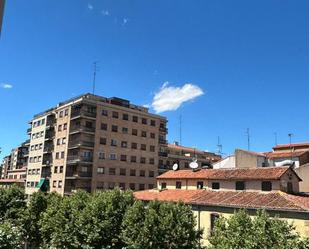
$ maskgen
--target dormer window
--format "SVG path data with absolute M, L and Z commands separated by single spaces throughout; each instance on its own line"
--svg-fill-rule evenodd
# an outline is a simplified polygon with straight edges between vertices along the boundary
M 272 183 L 269 181 L 264 181 L 261 183 L 261 187 L 262 191 L 272 191 Z
M 218 182 L 213 182 L 212 185 L 212 189 L 216 190 L 220 189 L 220 183 Z
M 198 181 L 197 184 L 197 189 L 203 189 L 203 181 Z
M 237 181 L 235 185 L 235 189 L 238 190 L 245 190 L 245 182 L 243 181 Z

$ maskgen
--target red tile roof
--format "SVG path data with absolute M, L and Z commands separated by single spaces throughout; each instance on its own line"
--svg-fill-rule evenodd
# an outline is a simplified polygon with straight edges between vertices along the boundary
M 266 193 L 258 192 L 232 191 L 220 191 L 198 190 L 164 190 L 160 191 L 156 190 L 146 190 L 133 193 L 135 198 L 139 200 L 148 201 L 155 200 L 173 202 L 181 201 L 187 204 L 207 206 L 233 207 L 236 208 L 245 208 L 277 210 L 294 211 L 309 212 L 309 196 L 295 196 L 281 192 L 270 192 Z
M 302 142 L 304 143 L 300 143 L 286 144 L 280 144 L 273 147 L 274 151 L 276 149 L 280 149 L 294 147 L 309 147 L 309 142 Z
M 171 170 L 157 177 L 157 179 L 199 179 L 222 180 L 276 180 L 280 179 L 285 172 L 291 168 L 288 167 L 268 167 L 264 168 L 246 168 L 240 169 L 242 168 L 224 169 L 201 169 L 196 171 L 188 170 L 183 170 L 173 171 Z
M 205 151 L 204 151 L 197 149 L 189 147 L 186 147 L 178 145 L 172 144 L 168 144 L 168 148 L 173 149 L 180 150 L 184 151 L 184 153 L 188 152 L 189 154 L 189 152 L 199 154 L 203 154 L 207 153 L 210 154 L 215 157 L 220 157 L 220 155 L 217 155 L 217 154 Z
M 307 153 L 309 153 L 309 150 L 298 150 L 300 151 L 286 152 L 266 152 L 265 155 L 266 156 L 269 158 L 287 158 L 293 156 L 293 157 L 297 157 Z

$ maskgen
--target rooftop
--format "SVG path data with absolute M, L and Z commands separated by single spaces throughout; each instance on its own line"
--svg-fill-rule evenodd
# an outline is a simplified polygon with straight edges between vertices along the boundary
M 288 167 L 268 167 L 264 168 L 241 168 L 219 169 L 200 169 L 195 171 L 191 170 L 183 170 L 173 171 L 171 170 L 157 177 L 157 179 L 200 179 L 223 180 L 279 180 L 284 173 L 288 170 L 294 171 Z
M 207 154 L 212 154 L 216 156 L 220 156 L 213 153 L 209 152 L 189 147 L 182 146 L 177 144 L 168 144 L 168 148 L 170 149 L 179 150 L 183 151 L 184 153 L 187 152 L 202 154 L 209 153 Z
M 309 150 L 298 150 L 300 151 L 286 152 L 268 152 L 264 153 L 266 157 L 271 158 L 279 158 L 292 157 L 290 156 L 294 157 L 297 157 L 302 155 L 306 153 L 309 153 Z
M 230 207 L 237 208 L 246 208 L 259 209 L 261 208 L 271 210 L 309 212 L 309 196 L 297 196 L 284 193 L 279 191 L 266 193 L 257 192 L 233 191 L 223 191 L 197 190 L 146 190 L 144 191 L 139 191 L 134 193 L 135 198 L 140 200 L 147 201 L 155 200 L 171 202 L 182 202 L 193 205 L 212 206 Z
M 274 150 L 279 149 L 283 149 L 293 147 L 309 147 L 309 142 L 301 142 L 303 143 L 299 143 L 285 144 L 280 144 L 273 147 Z

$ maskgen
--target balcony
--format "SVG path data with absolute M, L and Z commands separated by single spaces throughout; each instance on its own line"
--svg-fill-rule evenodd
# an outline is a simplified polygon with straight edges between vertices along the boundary
M 158 156 L 163 157 L 167 157 L 168 155 L 168 153 L 166 152 L 158 152 Z
M 45 146 L 43 152 L 44 153 L 52 153 L 54 148 L 53 146 Z
M 88 133 L 95 133 L 95 129 L 94 127 L 78 126 L 74 126 L 70 128 L 70 134 L 75 133 L 85 132 Z
M 32 128 L 28 128 L 27 130 L 27 134 L 30 135 L 32 130 Z
M 93 157 L 91 156 L 86 156 L 88 157 L 77 155 L 69 155 L 67 158 L 67 164 L 85 163 L 92 163 L 93 161 Z
M 94 142 L 89 141 L 73 140 L 74 141 L 69 141 L 68 147 L 69 149 L 79 147 L 88 147 L 93 148 L 94 146 Z
M 91 112 L 81 109 L 75 109 L 77 110 L 72 110 L 71 117 L 71 119 L 73 119 L 81 117 L 94 118 L 94 119 L 96 118 L 96 114 L 95 112 Z
M 45 140 L 53 140 L 54 138 L 54 132 L 48 131 L 47 131 L 45 136 Z
M 79 170 L 73 170 L 67 169 L 66 174 L 66 178 L 68 179 L 85 178 L 91 178 L 92 176 L 92 172 L 86 171 L 88 172 L 86 172 Z
M 160 127 L 159 130 L 160 131 L 166 133 L 168 132 L 168 129 L 164 127 Z
M 159 144 L 167 144 L 167 140 L 165 139 L 159 139 Z

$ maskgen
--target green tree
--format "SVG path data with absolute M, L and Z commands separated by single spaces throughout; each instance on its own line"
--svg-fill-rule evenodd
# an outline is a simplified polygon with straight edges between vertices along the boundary
M 39 248 L 42 242 L 42 237 L 39 224 L 42 215 L 45 211 L 50 203 L 56 201 L 60 201 L 61 197 L 55 193 L 49 194 L 44 193 L 40 191 L 33 194 L 21 218 L 21 224 L 22 228 L 23 236 L 26 242 L 33 248 Z
M 224 249 L 228 248 L 239 249 L 283 249 L 281 248 L 290 249 L 300 248 L 301 242 L 299 235 L 295 231 L 293 226 L 286 221 L 275 218 L 271 218 L 265 211 L 259 210 L 254 218 L 250 217 L 247 211 L 241 210 L 229 218 L 220 217 L 216 222 L 213 232 L 209 239 L 210 244 L 209 249 Z
M 26 207 L 25 195 L 23 190 L 15 185 L 14 185 L 10 188 L 6 189 L 0 188 L 0 220 L 6 219 L 10 219 L 15 220 L 19 218 L 23 211 Z
M 127 248 L 132 249 L 151 249 L 155 248 L 168 249 L 189 249 L 200 248 L 200 241 L 202 237 L 202 231 L 196 229 L 196 225 L 195 218 L 190 207 L 181 203 L 176 204 L 174 203 L 166 203 L 155 201 L 145 204 L 139 201 L 136 201 L 133 206 L 129 208 L 124 218 L 121 236 Z
M 80 228 L 78 220 L 80 219 L 80 214 L 84 208 L 85 208 L 90 197 L 88 193 L 82 191 L 78 191 L 77 193 L 69 197 L 54 197 L 48 202 L 48 206 L 45 212 L 43 213 L 39 222 L 40 231 L 42 238 L 42 248 L 65 248 L 70 249 L 77 248 L 81 248 L 80 241 Z
M 105 248 L 120 249 L 124 247 L 120 237 L 122 221 L 126 211 L 134 202 L 132 192 L 128 191 L 124 192 L 117 189 L 116 190 L 110 191 L 98 192 L 91 197 L 86 207 L 82 210 L 79 221 L 80 232 L 80 236 L 82 239 L 81 248 Z
M 22 248 L 21 232 L 20 232 L 19 228 L 9 221 L 7 220 L 5 221 L 0 223 L 0 249 L 17 249 Z

